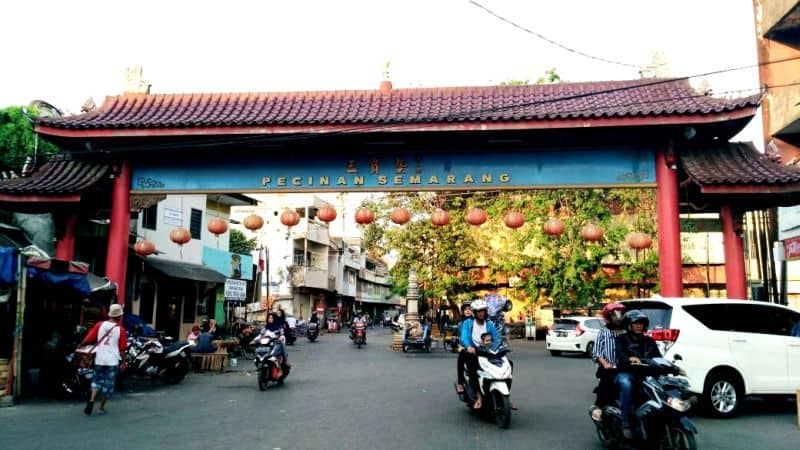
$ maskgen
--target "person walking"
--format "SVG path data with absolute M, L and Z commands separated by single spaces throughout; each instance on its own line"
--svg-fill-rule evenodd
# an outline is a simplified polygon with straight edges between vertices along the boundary
M 91 384 L 91 396 L 84 409 L 85 415 L 91 415 L 93 410 L 95 400 L 99 394 L 101 398 L 98 414 L 104 414 L 107 400 L 113 395 L 116 378 L 119 372 L 121 356 L 127 348 L 127 334 L 122 326 L 123 306 L 114 303 L 109 309 L 108 320 L 99 322 L 94 326 L 84 339 L 81 345 L 88 345 L 94 343 L 95 357 L 94 373 Z

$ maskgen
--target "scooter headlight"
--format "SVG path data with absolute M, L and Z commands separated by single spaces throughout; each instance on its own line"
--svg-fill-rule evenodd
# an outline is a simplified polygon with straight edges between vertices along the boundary
M 669 397 L 666 402 L 669 406 L 679 412 L 684 412 L 688 411 L 691 405 L 690 402 L 688 402 L 676 397 Z
M 268 338 L 261 338 L 259 342 L 262 345 L 268 345 L 270 341 L 270 339 Z

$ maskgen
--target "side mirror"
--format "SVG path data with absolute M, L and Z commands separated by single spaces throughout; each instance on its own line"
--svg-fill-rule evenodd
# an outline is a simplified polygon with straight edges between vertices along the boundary
M 509 300 L 507 300 L 504 306 L 503 310 L 507 312 L 512 310 L 513 308 L 513 302 Z

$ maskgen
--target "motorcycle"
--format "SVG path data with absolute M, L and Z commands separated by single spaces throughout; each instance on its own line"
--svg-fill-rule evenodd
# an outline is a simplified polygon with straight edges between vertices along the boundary
M 288 375 L 291 367 L 285 364 L 285 356 L 282 343 L 278 337 L 268 335 L 258 337 L 252 341 L 252 345 L 256 345 L 254 362 L 256 369 L 259 390 L 264 391 L 267 389 L 270 382 L 276 382 L 278 385 L 282 384 Z
M 154 377 L 163 377 L 167 383 L 176 384 L 182 381 L 188 373 L 191 366 L 191 354 L 192 344 L 186 341 L 179 341 L 165 345 L 161 341 L 154 339 L 150 340 L 136 339 L 130 339 L 125 357 L 130 370 L 139 374 Z
M 306 334 L 307 337 L 310 342 L 314 342 L 317 338 L 319 335 L 319 327 L 318 323 L 312 322 L 308 324 L 308 326 Z
M 621 404 L 617 401 L 603 407 L 601 416 L 598 421 L 593 418 L 599 440 L 606 448 L 615 448 L 622 444 L 632 444 L 635 448 L 693 450 L 697 448 L 696 439 L 697 429 L 686 415 L 697 399 L 688 393 L 689 384 L 685 378 L 678 377 L 682 372 L 676 365 L 663 358 L 643 359 L 642 364 L 634 366 L 635 374 L 641 378 L 641 382 L 634 394 L 634 416 L 636 433 L 632 442 L 626 442 L 623 435 Z
M 502 345 L 508 345 L 509 339 L 509 329 L 506 325 L 503 313 L 511 311 L 513 307 L 513 303 L 509 300 L 504 303 L 500 309 L 492 310 L 488 318 L 494 325 L 497 330 L 499 336 L 500 336 Z
M 294 345 L 295 342 L 297 338 L 297 331 L 296 327 L 292 327 L 288 326 L 286 328 L 286 341 L 287 345 Z
M 90 353 L 92 349 L 92 344 L 80 347 L 66 356 L 61 385 L 61 389 L 64 394 L 70 397 L 83 398 L 88 398 L 91 391 L 91 383 L 94 373 Z
M 362 345 L 366 345 L 366 324 L 359 322 L 354 325 L 353 332 L 353 343 L 360 349 Z
M 482 406 L 479 412 L 485 415 L 493 417 L 496 425 L 500 428 L 505 429 L 509 427 L 511 418 L 510 388 L 512 377 L 513 367 L 507 355 L 512 351 L 507 346 L 502 345 L 495 350 L 489 350 L 484 348 L 478 349 L 477 354 L 479 366 L 478 373 L 478 384 L 482 398 Z M 464 392 L 460 393 L 456 390 L 459 399 L 474 411 L 473 406 L 478 398 L 470 383 L 469 374 L 465 364 L 463 369 L 466 381 Z

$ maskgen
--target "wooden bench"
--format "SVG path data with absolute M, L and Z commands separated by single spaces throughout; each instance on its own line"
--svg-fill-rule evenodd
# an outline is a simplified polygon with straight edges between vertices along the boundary
M 197 371 L 219 371 L 223 372 L 227 370 L 228 364 L 228 355 L 227 351 L 222 352 L 218 351 L 213 353 L 192 353 L 192 358 L 194 369 Z

